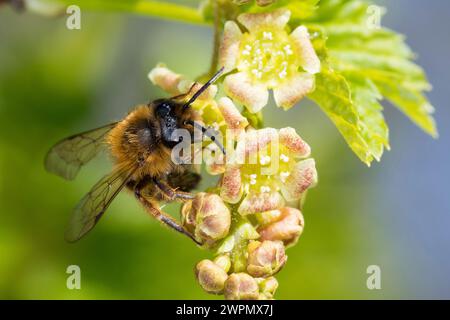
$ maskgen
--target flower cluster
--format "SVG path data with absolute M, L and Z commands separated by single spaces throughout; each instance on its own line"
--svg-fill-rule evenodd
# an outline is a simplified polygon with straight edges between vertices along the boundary
M 213 85 L 192 104 L 204 125 L 220 133 L 226 147 L 226 156 L 218 150 L 214 143 L 203 141 L 200 149 L 206 170 L 211 174 L 220 176 L 218 185 L 207 193 L 197 193 L 194 199 L 185 203 L 181 211 L 182 224 L 204 248 L 213 250 L 215 257 L 211 260 L 202 260 L 195 267 L 195 275 L 201 287 L 208 293 L 223 294 L 226 299 L 273 299 L 278 283 L 274 276 L 283 268 L 287 261 L 286 248 L 295 244 L 304 230 L 304 218 L 299 208 L 306 191 L 318 182 L 314 159 L 310 158 L 311 149 L 293 128 L 254 128 L 248 118 L 242 115 L 235 103 L 241 104 L 251 112 L 257 112 L 268 103 L 268 90 L 272 88 L 277 105 L 288 109 L 314 88 L 314 74 L 320 71 L 320 62 L 314 51 L 306 28 L 299 26 L 290 34 L 286 31 L 290 13 L 282 9 L 270 13 L 242 14 L 236 20 L 247 29 L 243 32 L 235 21 L 226 22 L 220 50 L 220 62 L 227 74 L 223 82 L 223 87 L 227 96 L 217 98 L 218 87 Z M 163 65 L 158 65 L 149 74 L 150 80 L 170 94 L 177 95 L 187 92 L 193 86 L 200 85 L 174 72 Z
M 287 258 L 285 249 L 295 244 L 303 231 L 304 225 L 303 215 L 297 207 L 306 191 L 317 183 L 317 175 L 314 160 L 308 157 L 311 149 L 296 133 L 294 129 L 288 128 L 277 130 L 269 128 L 257 130 L 248 128 L 238 141 L 235 156 L 244 154 L 242 165 L 235 157 L 231 162 L 226 162 L 217 193 L 220 195 L 211 206 L 228 207 L 233 223 L 229 233 L 224 238 L 216 239 L 216 246 L 207 245 L 214 248 L 216 255 L 222 259 L 227 259 L 226 268 L 215 267 L 215 270 L 222 270 L 207 278 L 216 285 L 219 281 L 221 290 L 214 293 L 223 293 L 226 299 L 272 299 L 277 285 L 274 275 L 285 265 Z M 211 284 L 197 273 L 197 279 L 207 292 Z M 208 267 L 204 266 L 203 262 L 195 268 L 201 271 L 219 263 L 208 261 Z M 192 208 L 192 204 L 188 203 L 184 207 Z M 229 277 L 223 277 L 223 272 L 227 273 Z

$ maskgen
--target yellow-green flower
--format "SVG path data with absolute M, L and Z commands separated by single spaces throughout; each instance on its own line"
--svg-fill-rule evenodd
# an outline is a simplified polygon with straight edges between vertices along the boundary
M 287 109 L 291 107 L 314 89 L 314 75 L 320 71 L 320 61 L 315 52 L 306 27 L 299 26 L 289 34 L 285 29 L 291 13 L 286 9 L 280 9 L 273 12 L 265 13 L 247 13 L 239 15 L 237 19 L 248 31 L 242 32 L 237 24 L 231 20 L 225 23 L 224 34 L 220 49 L 220 62 L 225 68 L 225 72 L 238 71 L 228 75 L 224 81 L 225 92 L 234 100 L 244 105 L 252 112 L 258 112 L 268 103 L 269 89 L 273 89 L 275 101 L 278 106 Z
M 227 159 L 226 168 L 222 178 L 220 196 L 228 203 L 239 203 L 238 212 L 242 215 L 252 214 L 277 209 L 284 206 L 285 201 L 297 201 L 307 189 L 315 185 L 317 181 L 317 174 L 314 159 L 304 159 L 310 156 L 310 146 L 302 140 L 293 128 L 285 128 L 278 130 L 271 128 L 257 130 L 249 130 L 239 138 L 233 158 Z

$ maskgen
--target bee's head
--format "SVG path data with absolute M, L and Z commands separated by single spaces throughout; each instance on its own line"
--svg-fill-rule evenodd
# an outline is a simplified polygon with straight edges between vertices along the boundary
M 212 78 L 193 94 L 186 103 L 179 100 L 189 95 L 189 92 L 169 99 L 160 99 L 153 102 L 154 110 L 154 114 L 160 125 L 160 134 L 163 144 L 170 148 L 183 141 L 183 135 L 178 134 L 177 130 L 184 129 L 188 130 L 193 142 L 193 137 L 194 129 L 200 129 L 203 135 L 207 136 L 221 148 L 224 153 L 224 148 L 217 140 L 215 135 L 195 121 L 196 115 L 195 111 L 190 106 L 222 73 L 224 69 L 222 67 Z
M 192 135 L 193 131 L 193 127 L 187 124 L 187 121 L 193 117 L 193 110 L 184 110 L 183 104 L 174 99 L 160 99 L 153 102 L 154 108 L 154 114 L 160 126 L 160 134 L 163 144 L 172 149 L 177 143 L 182 142 L 182 138 L 176 134 L 178 129 L 187 129 Z

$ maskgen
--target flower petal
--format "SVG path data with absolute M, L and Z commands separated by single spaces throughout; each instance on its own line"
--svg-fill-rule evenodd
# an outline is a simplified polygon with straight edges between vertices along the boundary
M 242 184 L 240 168 L 237 166 L 229 166 L 226 170 L 222 178 L 222 182 L 220 194 L 221 198 L 225 201 L 229 203 L 235 203 L 239 202 L 243 192 L 242 188 Z
M 314 159 L 308 159 L 299 162 L 295 165 L 291 173 L 282 186 L 281 190 L 284 197 L 287 201 L 294 201 L 298 200 L 307 189 L 314 186 L 317 182 L 318 178 Z
M 279 192 L 266 192 L 262 193 L 252 193 L 247 195 L 239 206 L 238 211 L 241 215 L 246 215 L 258 213 L 276 209 L 284 205 L 284 200 Z
M 310 74 L 306 73 L 297 73 L 291 77 L 291 78 L 274 89 L 274 98 L 277 106 L 282 107 L 285 109 L 289 109 L 309 93 L 313 91 L 314 87 L 314 76 Z
M 241 114 L 232 101 L 232 100 L 226 97 L 224 97 L 219 100 L 218 105 L 219 109 L 223 116 L 227 126 L 227 129 L 229 129 L 233 135 L 237 134 L 247 127 L 249 123 L 247 119 L 241 115 Z
M 241 72 L 233 74 L 227 76 L 224 81 L 224 89 L 227 95 L 229 95 L 231 98 L 244 105 L 253 113 L 260 111 L 268 102 L 268 98 L 269 96 L 267 88 L 263 85 L 259 84 L 252 84 L 250 79 L 246 73 Z
M 295 157 L 307 157 L 311 154 L 311 149 L 309 145 L 297 134 L 295 129 L 290 127 L 286 127 L 279 130 L 279 135 L 280 143 L 286 147 L 291 153 Z
M 302 213 L 297 209 L 288 207 L 284 207 L 279 210 L 280 214 L 277 221 L 271 223 L 267 225 L 261 226 L 258 230 L 262 240 L 283 241 L 286 246 L 294 244 L 296 242 L 303 231 L 304 227 L 304 219 Z
M 176 95 L 182 93 L 178 88 L 180 81 L 182 81 L 183 77 L 169 69 L 163 64 L 159 64 L 154 68 L 152 69 L 148 75 L 148 77 L 153 84 L 159 86 L 165 91 L 171 94 Z
M 205 147 L 202 154 L 203 156 L 203 160 L 205 163 L 205 167 L 208 173 L 212 175 L 216 175 L 224 173 L 226 168 L 224 156 L 220 148 L 216 144 L 212 143 Z
M 315 74 L 321 71 L 321 63 L 315 51 L 309 36 L 308 29 L 304 26 L 299 26 L 291 33 L 290 37 L 294 45 L 294 47 L 300 59 L 302 68 L 306 71 L 311 74 Z
M 288 22 L 290 18 L 291 12 L 286 9 L 279 9 L 272 12 L 258 13 L 245 13 L 238 16 L 238 21 L 247 28 L 250 32 L 257 29 L 261 26 L 273 27 L 281 29 L 285 27 Z
M 232 70 L 236 67 L 236 62 L 239 54 L 239 50 L 240 40 L 242 36 L 242 33 L 236 23 L 232 21 L 228 21 L 225 23 L 223 37 L 220 47 L 219 52 L 219 64 L 224 67 L 224 74 Z
M 264 149 L 271 143 L 278 143 L 278 131 L 273 128 L 264 128 L 259 130 L 247 131 L 245 139 L 245 155 L 247 156 L 251 154 L 255 154 Z

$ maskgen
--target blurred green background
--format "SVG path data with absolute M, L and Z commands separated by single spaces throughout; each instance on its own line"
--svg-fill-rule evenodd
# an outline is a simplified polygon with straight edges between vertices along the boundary
M 74 182 L 68 182 L 46 173 L 43 167 L 44 155 L 54 142 L 65 136 L 120 119 L 135 105 L 165 95 L 148 81 L 147 72 L 161 60 L 173 69 L 193 78 L 208 70 L 213 32 L 207 28 L 126 15 L 91 13 L 82 13 L 82 29 L 70 31 L 65 26 L 65 17 L 47 18 L 27 13 L 19 14 L 4 6 L 0 11 L 0 299 L 204 299 L 219 298 L 204 293 L 194 280 L 193 269 L 196 262 L 210 255 L 183 237 L 163 227 L 149 217 L 128 193 L 120 194 L 94 231 L 78 243 L 70 245 L 63 241 L 64 230 L 72 209 L 79 200 L 110 166 L 106 155 L 88 165 Z M 289 262 L 277 277 L 280 283 L 276 298 L 288 299 L 449 298 L 448 252 L 448 197 L 427 198 L 448 185 L 448 140 L 440 118 L 448 120 L 448 112 L 439 114 L 442 91 L 438 87 L 430 98 L 438 107 L 442 140 L 434 141 L 420 132 L 389 107 L 387 119 L 392 129 L 392 151 L 369 170 L 353 155 L 329 120 L 311 102 L 305 102 L 287 112 L 281 112 L 272 105 L 264 109 L 266 125 L 276 127 L 293 126 L 312 147 L 320 178 L 319 186 L 310 192 L 304 210 L 306 229 L 297 246 L 288 250 Z M 440 51 L 415 37 L 413 13 L 425 11 L 425 3 L 418 1 L 397 1 L 388 15 L 387 22 L 406 33 L 410 30 L 414 49 L 420 53 L 429 53 L 428 59 L 418 61 L 425 65 L 437 53 L 443 59 L 449 56 L 448 44 Z M 382 269 L 382 290 L 368 290 L 366 268 L 374 263 Z M 81 290 L 68 290 L 66 268 L 73 263 L 81 268 Z M 438 24 L 449 8 L 448 2 L 436 0 L 426 4 Z M 431 83 L 442 82 L 437 65 L 431 64 Z M 424 162 L 435 152 L 443 152 L 433 164 Z M 424 205 L 430 212 L 420 211 L 414 201 Z M 167 210 L 177 216 L 177 206 L 170 205 Z M 423 189 L 410 189 L 416 185 L 429 185 Z M 429 183 L 430 174 L 438 185 Z M 434 174 L 441 166 L 444 172 Z

